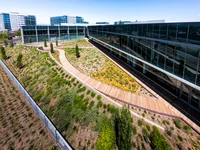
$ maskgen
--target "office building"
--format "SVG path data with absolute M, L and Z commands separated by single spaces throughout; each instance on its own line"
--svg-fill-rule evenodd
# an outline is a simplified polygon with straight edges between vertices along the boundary
M 115 25 L 122 24 L 130 24 L 132 22 L 130 21 L 115 21 L 114 23 Z
M 102 25 L 72 26 L 28 26 L 22 27 L 22 41 L 26 44 L 31 36 L 33 42 L 38 42 L 46 39 L 50 41 L 55 39 L 64 40 L 87 37 L 105 49 L 110 55 L 126 64 L 129 68 L 139 79 L 147 81 L 145 83 L 149 86 L 153 84 L 154 86 L 154 90 L 166 99 L 171 103 L 175 103 L 177 105 L 187 104 L 192 110 L 200 110 L 200 22 L 184 22 L 180 23 L 141 23 L 133 24 L 111 25 Z
M 36 17 L 33 15 L 27 15 L 29 16 L 25 16 L 24 20 L 25 18 L 25 25 L 28 26 L 36 26 Z
M 96 22 L 96 24 L 109 24 L 109 22 Z
M 170 102 L 183 105 L 187 104 L 192 107 L 185 107 L 184 109 L 192 108 L 200 111 L 200 22 L 184 22 L 180 23 L 146 23 L 122 25 L 110 25 L 88 26 L 87 34 L 89 38 L 103 47 L 115 58 L 126 63 L 141 80 L 146 80 L 156 86 L 154 90 L 164 97 L 170 97 L 169 103 Z
M 11 30 L 10 17 L 11 16 L 7 13 L 1 13 L 0 16 L 0 31 L 9 30 Z
M 28 43 L 30 37 L 32 40 L 32 42 L 40 42 L 45 40 L 49 41 L 62 40 L 71 40 L 80 38 L 84 38 L 85 37 L 85 33 L 86 27 L 83 25 L 78 24 L 76 25 L 56 26 L 24 26 L 21 28 L 22 42 L 24 43 Z
M 12 12 L 8 15 L 10 15 L 10 19 L 11 27 L 12 31 L 18 30 L 20 27 L 25 26 L 25 16 L 20 14 L 16 12 Z
M 61 25 L 61 23 L 75 24 L 78 23 L 84 23 L 84 19 L 82 17 L 76 16 L 67 16 L 63 15 L 65 16 L 61 16 L 51 17 L 50 20 L 51 26 L 56 26 Z

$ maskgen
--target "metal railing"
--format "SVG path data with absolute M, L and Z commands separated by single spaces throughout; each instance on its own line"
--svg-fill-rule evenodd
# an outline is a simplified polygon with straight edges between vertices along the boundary
M 59 132 L 53 124 L 40 108 L 35 102 L 24 88 L 12 73 L 7 67 L 2 60 L 0 60 L 0 64 L 11 79 L 13 82 L 17 87 L 23 95 L 30 105 L 31 107 L 42 121 L 45 126 L 48 130 L 56 142 L 57 145 L 63 150 L 72 150 L 72 148 L 71 147 Z

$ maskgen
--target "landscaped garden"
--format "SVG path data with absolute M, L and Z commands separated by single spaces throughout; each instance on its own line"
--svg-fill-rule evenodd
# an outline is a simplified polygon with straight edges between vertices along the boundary
M 56 146 L 55 142 L 41 121 L 32 110 L 26 102 L 26 101 L 21 95 L 17 89 L 4 71 L 2 67 L 0 65 L 0 149 L 4 150 L 5 149 L 9 150 L 18 149 L 50 149 L 56 149 L 55 146 Z
M 77 58 L 76 53 L 75 45 L 76 43 L 74 42 L 70 43 L 70 46 L 73 46 L 74 43 L 74 48 L 65 48 L 66 56 L 72 65 L 78 69 L 83 73 L 88 75 L 94 78 L 107 84 L 109 84 L 120 88 L 124 90 L 129 90 L 127 91 L 135 92 L 139 89 L 140 85 L 135 81 L 133 77 L 132 77 L 127 74 L 111 61 L 107 58 L 99 51 L 95 48 L 91 46 L 86 48 L 80 48 L 83 47 L 82 43 L 87 43 L 87 41 L 86 40 L 82 40 L 83 42 L 79 42 L 82 41 L 80 40 L 77 41 L 79 47 L 80 57 Z M 69 47 L 66 42 L 65 47 Z
M 135 108 L 128 108 L 141 113 L 141 115 L 150 119 L 167 129 L 164 131 L 152 126 L 141 119 L 131 116 L 129 111 L 126 106 L 122 109 L 117 108 L 104 98 L 82 84 L 73 77 L 68 74 L 53 61 L 48 55 L 48 53 L 41 53 L 34 48 L 22 46 L 17 46 L 13 48 L 6 48 L 6 54 L 11 57 L 5 60 L 5 62 L 34 99 L 53 122 L 59 130 L 75 149 L 153 149 L 180 149 L 196 147 L 200 145 L 200 136 L 188 126 L 181 121 L 176 119 L 174 120 L 168 117 L 164 117 L 153 113 Z M 16 65 L 16 60 L 20 53 L 24 56 L 22 62 L 23 66 L 20 70 Z

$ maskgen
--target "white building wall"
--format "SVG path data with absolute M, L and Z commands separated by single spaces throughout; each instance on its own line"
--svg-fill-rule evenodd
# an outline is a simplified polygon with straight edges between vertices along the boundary
M 10 18 L 11 30 L 14 30 L 12 31 L 17 30 L 19 29 L 18 24 L 18 13 L 10 13 Z
M 14 31 L 19 29 L 20 27 L 25 25 L 25 16 L 23 15 L 18 14 L 20 13 L 14 12 L 15 13 L 11 12 L 10 15 L 11 29 L 12 30 Z
M 67 23 L 71 24 L 75 24 L 76 22 L 76 17 L 71 16 L 67 16 Z
M 1 13 L 0 15 L 0 31 L 5 30 L 3 19 L 3 15 Z

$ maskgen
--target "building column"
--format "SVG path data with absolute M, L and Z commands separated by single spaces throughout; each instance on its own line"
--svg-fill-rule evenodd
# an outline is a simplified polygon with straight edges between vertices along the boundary
M 38 35 L 37 30 L 37 26 L 35 26 L 36 36 L 36 42 L 38 42 Z
M 76 25 L 76 38 L 78 38 L 78 30 Z
M 136 63 L 134 58 L 132 58 L 132 66 L 135 67 L 136 67 Z
M 155 45 L 155 41 L 152 42 L 151 57 L 151 63 L 152 61 L 153 59 L 154 61 L 154 55 Z
M 50 41 L 50 37 L 49 26 L 48 27 L 48 41 Z
M 58 29 L 59 39 L 60 41 L 60 26 L 58 26 Z
M 146 64 L 143 63 L 143 70 L 142 71 L 144 75 L 146 72 Z
M 191 104 L 192 94 L 192 88 L 190 86 L 188 96 L 188 103 Z
M 69 25 L 68 28 L 68 41 L 70 38 L 69 29 Z
M 23 27 L 22 26 L 20 30 L 21 32 L 21 36 L 22 42 L 24 45 L 24 36 L 23 31 Z

